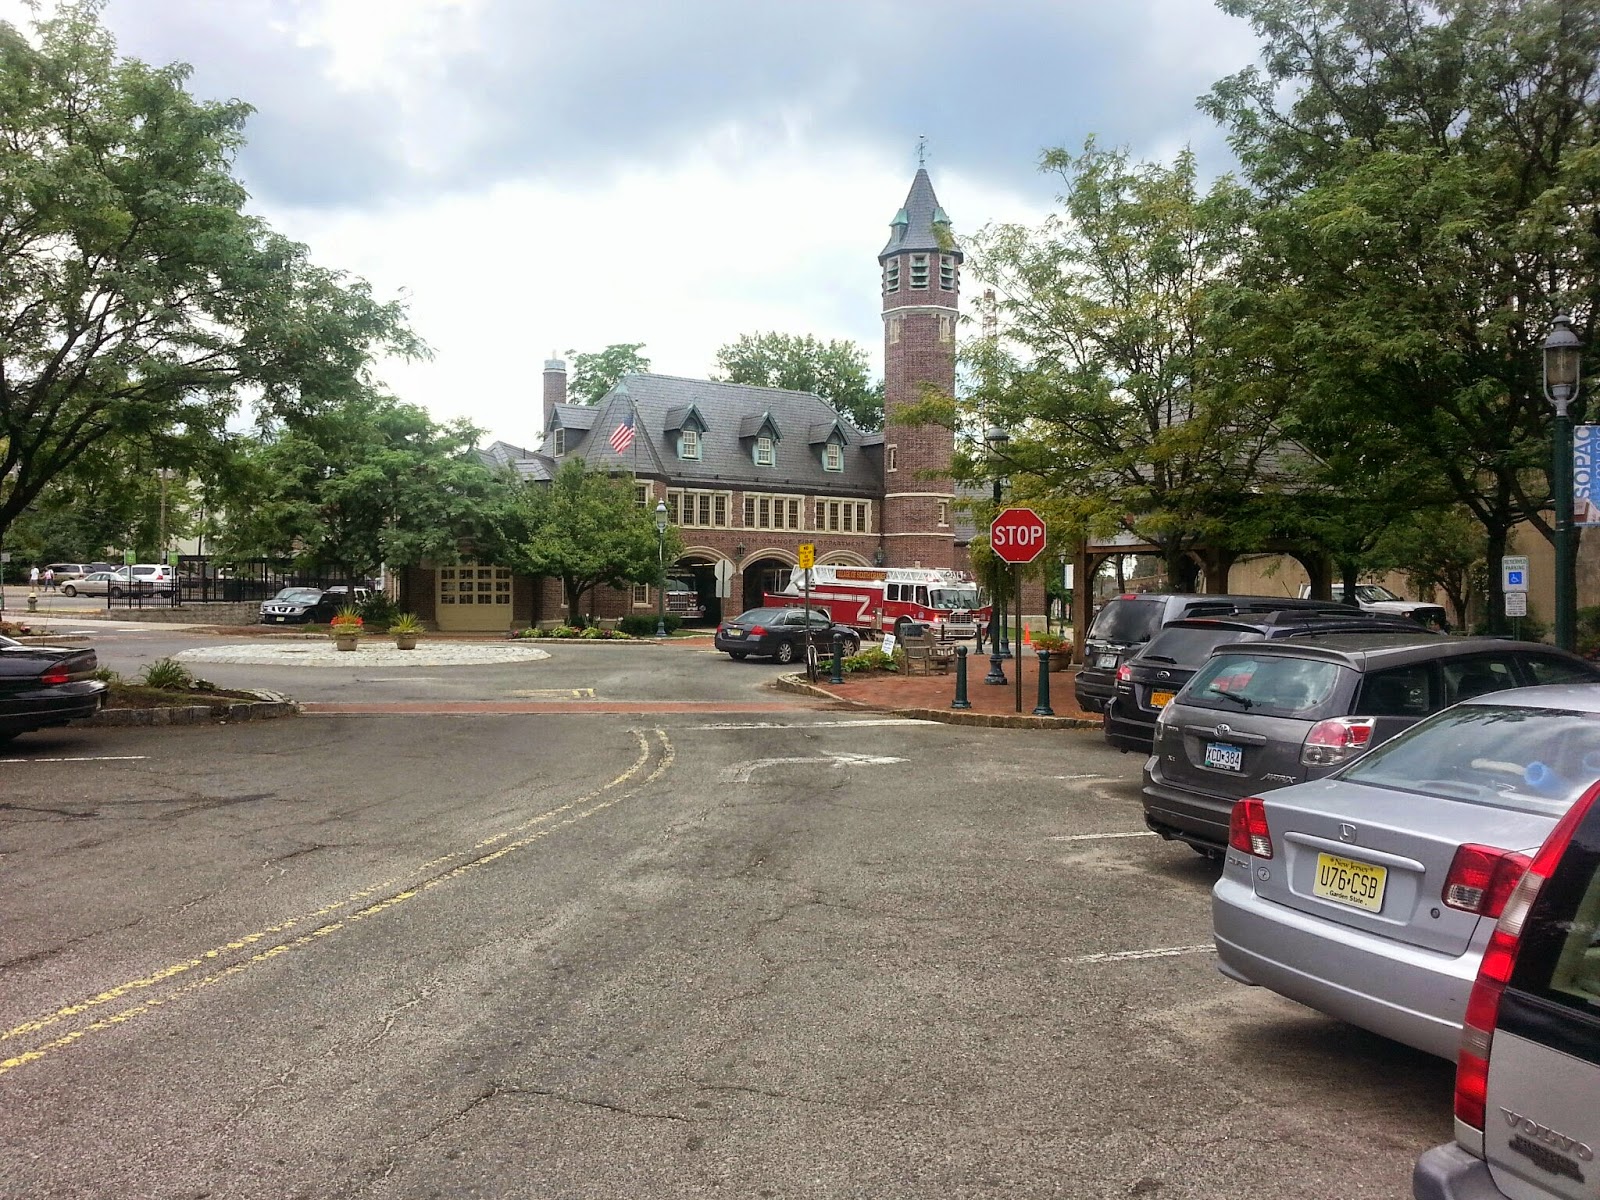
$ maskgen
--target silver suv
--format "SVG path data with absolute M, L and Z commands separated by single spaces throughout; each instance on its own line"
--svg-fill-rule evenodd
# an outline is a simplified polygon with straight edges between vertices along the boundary
M 1357 755 L 1462 699 L 1529 685 L 1600 682 L 1600 667 L 1547 645 L 1487 638 L 1448 638 L 1421 633 L 1330 634 L 1219 648 L 1159 714 L 1152 753 L 1145 763 L 1142 797 L 1147 827 L 1164 837 L 1185 841 L 1201 853 L 1220 858 L 1227 845 L 1233 803 L 1249 795 L 1321 777 Z
M 1413 1177 L 1414 1200 L 1592 1200 L 1600 1194 L 1596 1157 L 1600 1152 L 1600 879 L 1600 784 L 1594 784 L 1555 827 L 1505 904 L 1468 1001 L 1455 1087 L 1455 1141 L 1428 1151 L 1418 1160 Z

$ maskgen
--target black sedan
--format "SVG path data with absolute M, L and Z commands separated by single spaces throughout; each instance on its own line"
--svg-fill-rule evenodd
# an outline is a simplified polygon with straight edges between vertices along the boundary
M 283 589 L 259 606 L 260 624 L 327 622 L 337 613 L 344 596 L 331 596 L 322 589 L 313 587 L 292 587 Z
M 819 655 L 831 655 L 833 634 L 838 633 L 842 636 L 844 653 L 848 656 L 859 652 L 860 638 L 854 629 L 833 623 L 827 614 L 817 610 L 807 611 L 802 608 L 756 608 L 718 625 L 713 645 L 737 661 L 750 657 L 769 657 L 782 664 L 804 660 L 808 630 Z
M 92 716 L 103 704 L 108 685 L 92 677 L 98 666 L 94 650 L 28 645 L 0 635 L 0 744 L 22 733 Z

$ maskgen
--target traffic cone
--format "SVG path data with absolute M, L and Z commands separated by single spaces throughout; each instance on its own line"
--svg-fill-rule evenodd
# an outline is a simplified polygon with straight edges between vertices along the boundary
M 1031 631 L 1029 627 L 1024 626 L 1023 635 L 1023 645 L 1026 647 L 1031 647 Z

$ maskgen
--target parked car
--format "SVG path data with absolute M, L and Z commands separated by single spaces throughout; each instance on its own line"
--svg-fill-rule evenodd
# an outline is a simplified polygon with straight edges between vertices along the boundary
M 845 655 L 853 655 L 859 651 L 860 638 L 853 628 L 834 624 L 825 612 L 800 608 L 763 607 L 749 610 L 719 625 L 714 636 L 715 649 L 728 653 L 735 661 L 750 657 L 770 657 L 781 664 L 804 659 L 808 631 L 820 654 L 830 653 L 834 633 L 842 635 Z
M 1078 705 L 1084 712 L 1103 712 L 1114 695 L 1116 673 L 1123 661 L 1135 653 L 1170 621 L 1196 616 L 1295 609 L 1326 610 L 1330 602 L 1250 595 L 1164 594 L 1127 593 L 1108 600 L 1095 617 L 1085 635 L 1084 659 L 1074 679 L 1074 694 Z
M 134 586 L 129 590 L 160 595 L 170 595 L 173 588 L 173 576 L 171 568 L 163 564 L 135 564 L 118 568 L 113 573 L 124 582 L 131 581 Z
M 54 647 L 24 644 L 0 635 L 0 744 L 26 732 L 92 716 L 102 706 L 108 685 L 93 678 L 98 658 L 92 649 Z
M 1151 757 L 1145 763 L 1142 796 L 1146 825 L 1160 835 L 1185 841 L 1199 851 L 1219 858 L 1228 842 L 1229 816 L 1236 799 L 1327 775 L 1348 760 L 1457 701 L 1510 687 L 1600 680 L 1600 667 L 1547 645 L 1485 638 L 1446 638 L 1419 630 L 1414 633 L 1325 634 L 1218 649 L 1159 715 Z
M 1240 613 L 1216 617 L 1193 617 L 1170 622 L 1116 669 L 1114 695 L 1105 710 L 1102 728 L 1106 741 L 1123 752 L 1151 753 L 1156 721 L 1159 713 L 1218 646 L 1332 632 L 1414 632 L 1414 624 L 1401 618 L 1368 615 L 1344 606 L 1328 603 L 1324 609 L 1297 608 L 1264 613 Z
M 1595 1159 L 1600 1143 L 1600 957 L 1596 920 L 1600 913 L 1600 787 L 1592 786 L 1549 835 L 1503 908 L 1467 1003 L 1465 1028 L 1458 1057 L 1454 1104 L 1455 1141 L 1423 1153 L 1413 1173 L 1414 1200 L 1565 1200 L 1595 1196 Z
M 113 598 L 119 598 L 127 593 L 128 587 L 126 580 L 112 570 L 102 570 L 68 581 L 60 586 L 59 590 L 63 596 L 72 597 L 80 594 L 105 596 L 109 593 Z
M 98 562 L 88 563 L 50 563 L 45 569 L 53 572 L 53 578 L 57 586 L 67 581 L 80 579 L 89 574 L 104 571 L 108 572 L 114 570 L 113 564 Z
M 1364 612 L 1381 613 L 1408 618 L 1426 626 L 1448 631 L 1449 627 L 1447 614 L 1443 606 L 1428 602 L 1405 600 L 1384 586 L 1369 583 L 1356 585 L 1356 606 Z M 1347 593 L 1342 583 L 1332 585 L 1332 596 L 1335 601 L 1346 602 Z M 1302 598 L 1309 598 L 1311 591 L 1310 585 L 1302 585 L 1299 593 Z
M 336 597 L 330 597 L 322 588 L 308 587 L 290 587 L 280 590 L 274 597 L 260 603 L 260 623 L 325 623 L 336 615 L 341 605 Z
M 1580 795 L 1600 777 L 1600 684 L 1522 688 L 1464 701 L 1361 757 L 1330 778 L 1242 799 L 1233 808 L 1225 866 L 1213 894 L 1213 927 L 1220 971 L 1234 980 L 1260 986 L 1441 1058 L 1455 1058 L 1470 988 L 1495 921 L 1538 846 Z

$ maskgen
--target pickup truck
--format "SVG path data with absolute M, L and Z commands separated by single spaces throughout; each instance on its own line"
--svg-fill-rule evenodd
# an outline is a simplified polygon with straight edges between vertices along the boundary
M 1425 626 L 1449 630 L 1447 612 L 1441 605 L 1403 599 L 1382 585 L 1366 583 L 1356 585 L 1357 606 L 1363 611 L 1408 617 Z M 1332 589 L 1332 599 L 1345 603 L 1346 595 L 1342 584 L 1335 583 Z M 1300 586 L 1300 598 L 1310 598 L 1311 589 L 1309 584 Z

